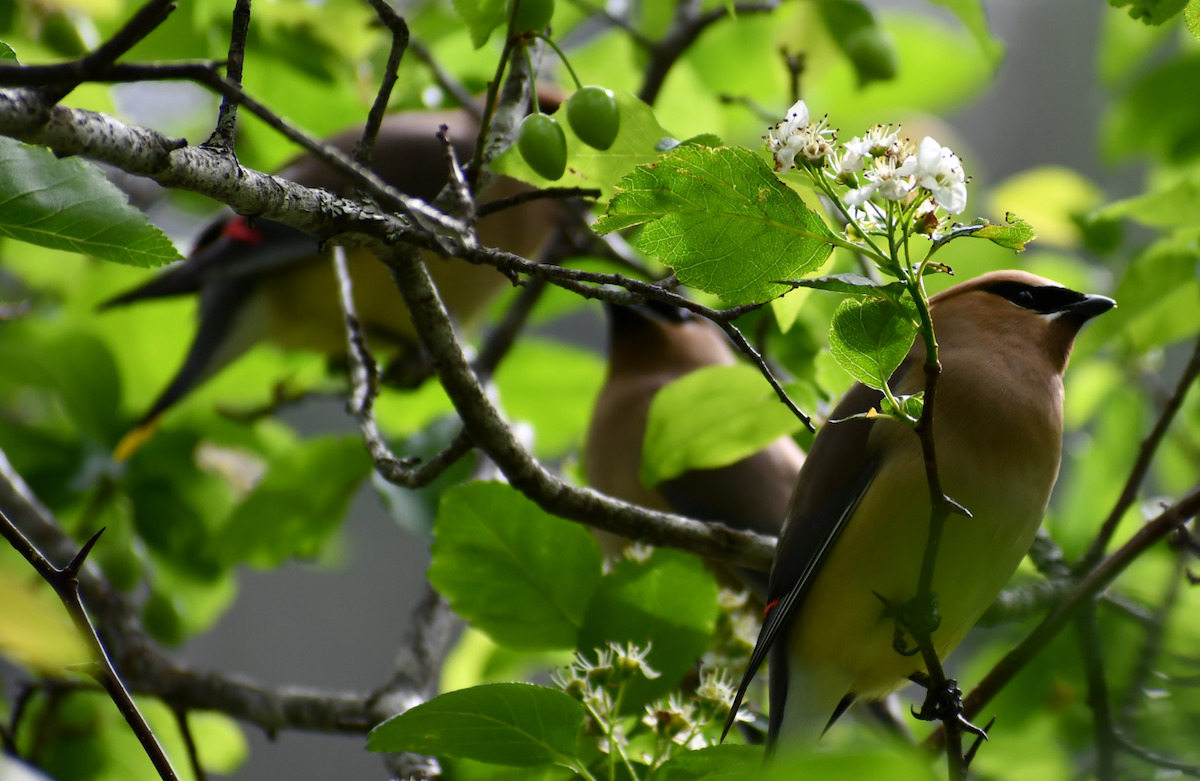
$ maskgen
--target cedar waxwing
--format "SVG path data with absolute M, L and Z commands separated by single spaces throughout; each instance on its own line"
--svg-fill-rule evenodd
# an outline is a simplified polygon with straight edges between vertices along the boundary
M 296 229 L 264 219 L 252 221 L 226 212 L 201 233 L 191 257 L 145 284 L 104 303 L 103 308 L 168 296 L 199 293 L 199 328 L 181 369 L 134 429 L 118 444 L 114 456 L 126 459 L 151 435 L 161 414 L 260 340 L 269 340 L 282 347 L 308 349 L 336 356 L 346 353 L 345 329 L 330 259 L 319 252 L 317 241 Z M 444 146 L 434 135 L 443 124 L 460 160 L 468 160 L 474 149 L 479 123 L 465 111 L 395 113 L 384 118 L 373 156 L 373 169 L 388 183 L 408 194 L 431 202 L 448 179 Z M 416 340 L 408 312 L 386 266 L 366 250 L 348 250 L 346 263 L 354 281 L 355 303 L 371 346 L 393 359 Z M 447 307 L 460 325 L 469 326 L 490 298 L 508 282 L 496 269 L 426 253 L 426 263 Z M 482 219 L 477 226 L 480 243 L 532 258 L 552 230 L 557 207 L 546 200 L 527 203 Z M 351 188 L 344 178 L 316 158 L 304 155 L 278 174 L 302 185 L 348 194 Z M 503 177 L 480 198 L 482 203 L 531 188 Z M 361 127 L 341 132 L 329 141 L 348 154 L 363 134 Z
M 775 555 L 763 626 L 726 726 L 727 732 L 750 680 L 770 651 L 768 749 L 781 739 L 810 746 L 853 698 L 879 700 L 925 670 L 920 656 L 904 657 L 893 649 L 894 622 L 879 597 L 900 605 L 915 597 L 931 511 L 921 446 L 910 425 L 877 417 L 826 424 L 816 438 L 798 478 Z M 930 300 L 943 371 L 937 389 L 934 432 L 940 477 L 946 494 L 973 513 L 972 519 L 954 514 L 947 521 L 932 585 L 940 600 L 941 624 L 932 637 L 939 658 L 945 658 L 959 643 L 1010 578 L 1033 541 L 1058 474 L 1062 443 L 1063 376 L 1077 331 L 1085 322 L 1115 306 L 1109 297 L 1082 294 L 1022 271 L 999 271 L 951 287 Z M 924 344 L 920 337 L 890 381 L 895 394 L 910 394 L 924 389 Z M 877 407 L 883 394 L 859 384 L 851 389 L 829 417 L 835 421 Z
M 729 466 L 688 472 L 648 489 L 643 486 L 639 476 L 644 435 L 652 399 L 664 385 L 704 366 L 735 364 L 735 357 L 726 337 L 717 328 L 681 309 L 652 303 L 636 307 L 605 305 L 609 324 L 609 360 L 606 380 L 595 405 L 584 449 L 584 469 L 589 484 L 598 490 L 636 505 L 772 535 L 777 534 L 804 455 L 791 437 L 781 437 L 765 449 Z M 606 552 L 615 553 L 621 538 L 600 534 Z M 761 573 L 738 573 L 751 579 Z

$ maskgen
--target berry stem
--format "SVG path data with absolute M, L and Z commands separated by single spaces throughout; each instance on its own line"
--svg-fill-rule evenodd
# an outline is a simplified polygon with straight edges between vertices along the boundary
M 559 46 L 552 41 L 551 38 L 543 33 L 537 33 L 536 37 L 542 39 L 552 47 L 558 55 L 563 63 L 566 67 L 578 89 L 582 89 L 583 85 L 574 70 L 566 56 Z

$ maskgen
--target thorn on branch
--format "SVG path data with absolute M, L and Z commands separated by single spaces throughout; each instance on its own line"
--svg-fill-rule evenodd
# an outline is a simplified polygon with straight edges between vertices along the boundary
M 965 770 L 969 768 L 978 750 L 985 740 L 989 740 L 988 735 L 995 723 L 997 717 L 993 716 L 988 723 L 983 729 L 982 734 L 977 734 L 970 748 L 964 755 L 964 760 Z
M 88 555 L 107 527 L 102 527 L 87 541 L 68 565 L 61 572 L 67 577 L 72 579 L 76 578 Z

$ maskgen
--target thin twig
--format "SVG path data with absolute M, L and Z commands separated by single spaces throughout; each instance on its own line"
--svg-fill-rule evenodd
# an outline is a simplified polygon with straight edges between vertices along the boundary
M 612 14 L 602 7 L 595 6 L 585 0 L 567 0 L 572 4 L 592 16 L 600 18 L 625 32 L 629 39 L 641 48 L 649 50 L 655 46 L 655 42 L 643 34 L 625 19 Z
M 933 580 L 945 526 L 954 506 L 945 493 L 940 482 L 934 432 L 934 412 L 937 388 L 942 371 L 934 329 L 921 278 L 910 280 L 910 291 L 917 302 L 921 321 L 921 332 L 926 352 L 924 361 L 925 385 L 922 413 L 914 428 L 922 447 L 930 506 L 930 523 L 919 576 L 916 595 L 908 612 L 915 625 L 907 626 L 921 652 L 930 679 L 929 692 L 935 693 L 939 691 L 958 692 L 957 685 L 946 677 L 931 637 L 941 621 L 937 611 L 937 596 L 933 590 Z M 949 707 L 929 716 L 939 715 L 943 722 L 950 781 L 958 781 L 966 777 L 967 764 L 962 745 L 962 730 L 973 726 L 962 716 L 962 700 L 956 695 Z
M 703 12 L 700 0 L 683 0 L 677 5 L 675 19 L 665 35 L 649 49 L 650 57 L 638 95 L 643 102 L 653 105 L 669 73 L 677 61 L 709 26 L 727 17 L 730 12 L 729 5 L 722 4 Z M 763 13 L 773 11 L 778 5 L 779 0 L 767 0 L 763 2 L 745 2 L 733 4 L 733 11 L 738 14 Z
M 175 718 L 186 748 L 194 777 L 198 781 L 206 781 L 207 775 L 200 761 L 199 755 L 192 731 L 188 719 L 188 712 L 186 708 L 178 707 L 173 709 Z
M 1082 571 L 1089 569 L 1102 558 L 1117 527 L 1129 507 L 1133 502 L 1151 464 L 1157 449 L 1181 406 L 1192 384 L 1200 373 L 1200 340 L 1198 340 L 1191 357 L 1172 394 L 1164 405 L 1154 428 L 1142 443 L 1137 457 L 1122 491 L 1112 510 L 1086 553 L 1076 565 L 1076 571 Z
M 177 6 L 171 0 L 150 0 L 120 29 L 109 39 L 92 52 L 77 60 L 73 75 L 54 85 L 41 89 L 41 97 L 48 103 L 57 103 L 81 84 L 89 80 L 89 74 L 111 65 L 164 22 Z
M 465 223 L 467 230 L 461 233 L 459 237 L 464 243 L 474 247 L 478 242 L 475 230 L 477 221 L 477 206 L 470 186 L 459 163 L 454 147 L 449 138 L 447 125 L 441 125 L 436 135 L 444 147 L 447 166 L 450 174 L 447 186 L 455 200 L 455 214 Z
M 1185 763 L 1173 760 L 1152 752 L 1136 744 L 1119 731 L 1115 735 L 1116 746 L 1123 751 L 1152 765 L 1169 770 L 1176 771 L 1181 774 L 1189 777 L 1200 778 L 1200 765 Z
M 392 34 L 392 43 L 381 83 L 367 120 L 362 137 L 353 152 L 354 159 L 360 165 L 369 168 L 376 139 L 383 121 L 403 56 L 409 44 L 410 36 L 408 27 L 404 20 L 386 0 L 368 0 L 381 22 Z
M 240 89 L 242 85 L 246 40 L 248 35 L 251 13 L 251 0 L 236 0 L 232 18 L 232 29 L 226 64 L 226 82 Z M 232 153 L 234 149 L 237 116 L 238 100 L 236 96 L 224 95 L 219 110 L 216 126 L 210 138 L 205 142 L 205 146 L 213 149 Z
M 509 196 L 490 201 L 478 207 L 478 217 L 481 219 L 491 214 L 537 200 L 552 199 L 586 198 L 597 199 L 601 197 L 600 189 L 577 187 L 553 187 L 537 190 L 528 190 Z
M 1088 690 L 1087 703 L 1092 713 L 1096 759 L 1096 773 L 1098 781 L 1115 781 L 1117 777 L 1115 757 L 1115 728 L 1103 658 L 1103 644 L 1094 601 L 1082 605 L 1074 621 L 1076 627 Z
M 436 61 L 427 47 L 418 40 L 410 38 L 409 47 L 413 54 L 427 66 L 440 87 L 451 94 L 464 110 L 468 112 L 477 121 L 482 120 L 482 110 L 472 94 Z
M 410 459 L 398 459 L 386 444 L 373 415 L 373 402 L 379 391 L 379 379 L 376 361 L 370 351 L 363 328 L 354 304 L 352 282 L 346 263 L 344 247 L 334 247 L 332 260 L 338 284 L 339 299 L 347 329 L 348 357 L 350 366 L 351 394 L 347 404 L 349 412 L 358 420 L 364 441 L 377 470 L 388 482 L 411 489 L 426 486 L 473 449 L 470 438 L 460 432 L 445 449 L 431 459 L 414 469 L 415 463 Z
M 1145 696 L 1145 689 L 1161 654 L 1166 634 L 1167 624 L 1176 605 L 1181 591 L 1187 551 L 1181 550 L 1175 553 L 1174 567 L 1162 600 L 1145 625 L 1145 635 L 1122 700 L 1120 717 L 1124 724 L 1131 724 Z
M 91 566 L 87 565 L 77 573 L 79 589 L 95 615 L 97 626 L 125 683 L 131 691 L 156 696 L 173 708 L 219 711 L 273 735 L 284 729 L 341 734 L 363 735 L 381 721 L 394 714 L 397 699 L 381 702 L 378 693 L 323 691 L 305 687 L 262 687 L 239 676 L 191 670 L 182 667 L 161 653 L 146 638 L 137 619 L 137 610 Z M 77 548 L 73 540 L 56 524 L 0 451 L 0 508 L 39 549 L 63 558 L 73 556 Z M 10 725 L 18 724 L 35 688 L 29 686 L 16 699 Z M 62 691 L 62 685 L 57 683 L 52 691 Z M 402 692 L 395 690 L 395 698 L 402 698 Z
M 197 81 L 218 74 L 217 69 L 225 65 L 224 61 L 204 60 L 179 60 L 166 63 L 117 63 L 88 74 L 87 81 L 91 83 L 118 83 L 148 81 L 183 80 Z M 58 84 L 72 79 L 81 59 L 68 62 L 44 65 L 14 65 L 10 63 L 0 63 L 0 85 L 34 87 Z
M 571 487 L 533 458 L 513 433 L 487 395 L 470 366 L 457 339 L 452 324 L 419 253 L 399 251 L 386 259 L 404 298 L 421 341 L 428 351 L 430 361 L 472 439 L 501 469 L 511 485 L 552 514 L 655 545 L 667 543 L 703 555 L 713 555 L 735 564 L 743 562 L 751 568 L 765 570 L 771 557 L 770 539 L 746 532 L 736 532 L 720 524 L 710 524 L 639 509 L 590 490 Z
M 739 329 L 726 319 L 713 321 L 726 333 L 743 354 L 751 360 L 773 389 L 780 400 L 806 427 L 811 433 L 816 431 L 810 417 L 803 412 L 790 398 L 786 391 L 778 381 L 758 350 L 748 341 Z
M 69 564 L 61 569 L 54 567 L 4 513 L 0 511 L 0 532 L 46 582 L 53 588 L 67 610 L 78 630 L 91 647 L 92 655 L 99 668 L 97 677 L 133 731 L 163 781 L 178 781 L 178 777 L 169 759 L 117 673 L 81 601 L 77 575 L 91 550 L 103 531 L 97 532 L 75 555 Z

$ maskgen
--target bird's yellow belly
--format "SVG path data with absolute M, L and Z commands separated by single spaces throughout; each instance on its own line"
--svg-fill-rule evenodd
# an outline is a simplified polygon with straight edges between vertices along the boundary
M 880 473 L 889 472 L 888 481 L 875 480 L 821 568 L 789 629 L 789 644 L 800 663 L 838 671 L 854 682 L 849 691 L 876 700 L 902 686 L 910 675 L 925 668 L 919 656 L 905 657 L 892 650 L 894 623 L 876 593 L 897 604 L 915 597 L 927 535 L 930 510 L 923 463 L 915 433 L 901 432 L 910 439 L 891 450 L 892 463 L 880 464 Z M 940 470 L 946 493 L 972 511 L 973 519 L 952 514 L 947 523 L 932 585 L 940 600 L 941 625 L 933 637 L 940 657 L 944 658 L 961 640 L 1006 583 L 1029 548 L 1045 509 L 1057 467 L 1027 464 L 1016 470 L 1004 467 L 1005 459 L 986 452 L 970 462 L 945 457 Z M 865 518 L 883 518 L 883 522 L 861 523 Z

